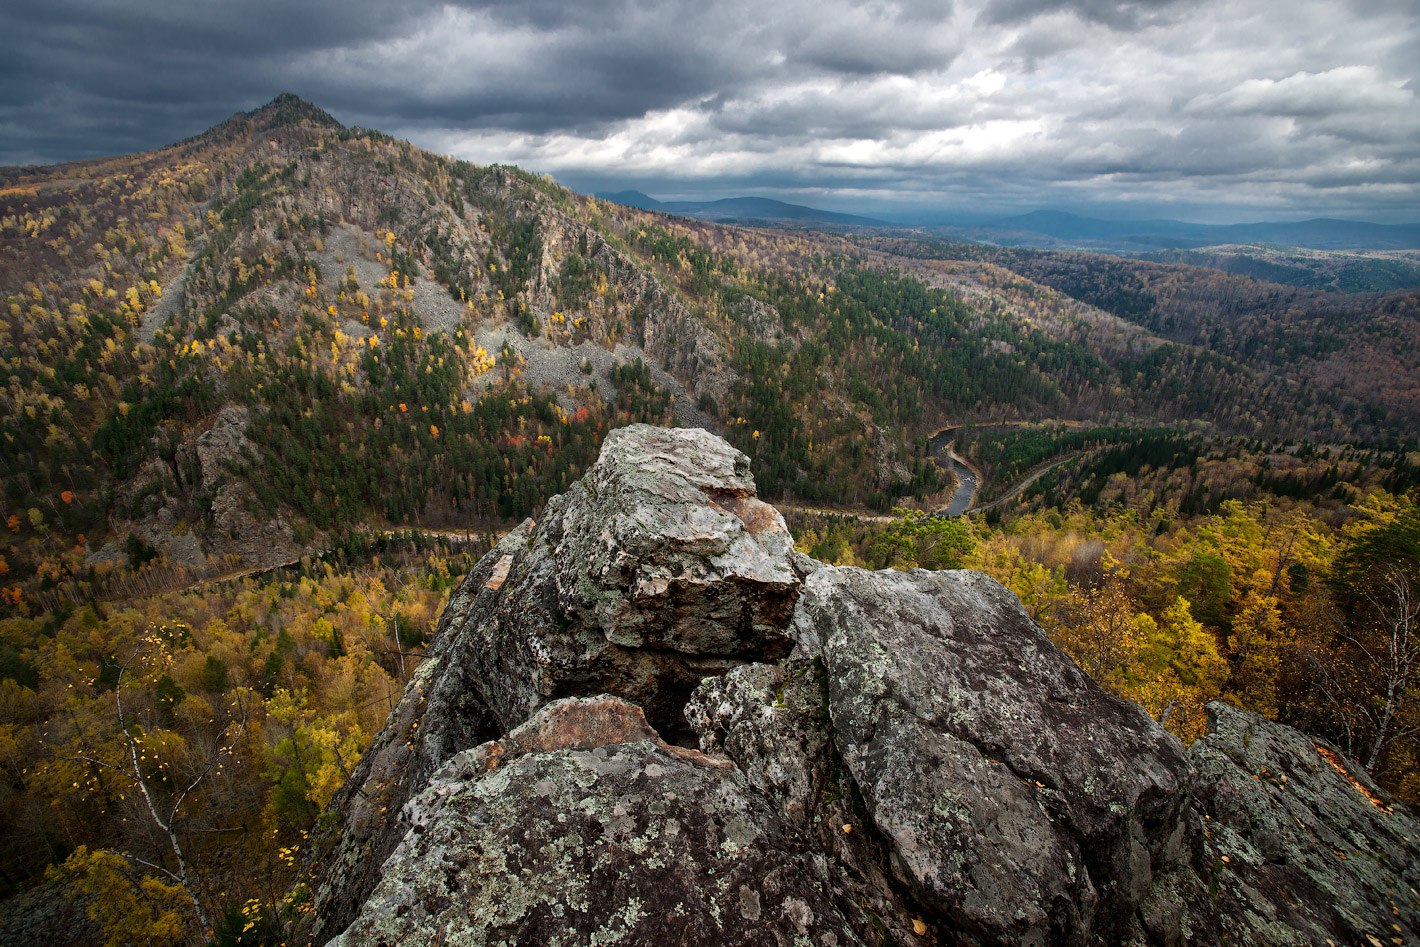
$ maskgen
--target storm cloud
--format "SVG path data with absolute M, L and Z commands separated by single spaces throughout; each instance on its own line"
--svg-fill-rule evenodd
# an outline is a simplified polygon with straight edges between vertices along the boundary
M 289 89 L 351 124 L 373 127 L 476 162 L 517 162 L 584 190 L 638 187 L 664 199 L 761 193 L 849 210 L 1095 208 L 1228 219 L 1330 214 L 1385 220 L 1420 219 L 1420 43 L 1413 0 L 981 0 L 877 2 L 785 0 L 776 4 L 559 0 L 378 3 L 367 0 L 284 3 L 277 0 L 9 0 L 0 11 L 0 163 L 42 163 L 146 149 L 185 137 Z

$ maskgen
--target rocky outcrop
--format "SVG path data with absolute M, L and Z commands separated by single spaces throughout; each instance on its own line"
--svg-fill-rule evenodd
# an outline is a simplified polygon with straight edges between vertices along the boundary
M 255 448 L 247 436 L 249 413 L 245 408 L 230 405 L 216 414 L 207 428 L 190 431 L 179 438 L 164 434 L 154 440 L 155 454 L 117 494 L 115 507 L 123 512 L 110 523 L 110 532 L 115 538 L 91 556 L 93 562 L 117 562 L 126 557 L 122 542 L 130 533 L 166 556 L 170 563 L 198 572 L 212 572 L 236 566 L 267 567 L 291 561 L 302 553 L 290 525 L 283 516 L 260 516 L 252 512 L 259 506 L 250 485 L 232 472 L 248 460 Z
M 593 230 L 585 229 L 590 259 L 604 270 L 626 297 L 636 326 L 635 342 L 668 372 L 682 382 L 692 396 L 708 395 L 721 405 L 727 403 L 731 386 L 738 379 L 725 344 L 703 320 L 695 315 L 680 296 L 663 285 L 656 276 L 624 255 Z
M 791 538 L 778 511 L 757 499 L 745 456 L 704 431 L 662 430 L 638 425 L 610 434 L 598 463 L 569 492 L 550 501 L 540 524 L 527 523 L 492 551 L 490 578 L 451 605 L 443 620 L 457 640 L 455 656 L 464 686 L 476 693 L 502 731 L 517 725 L 549 700 L 570 694 L 613 693 L 640 704 L 654 724 L 668 731 L 684 731 L 680 710 L 699 680 L 747 661 L 782 658 L 794 644 L 788 630 L 799 586 Z
M 748 662 L 783 658 L 794 645 L 789 629 L 800 581 L 790 535 L 777 511 L 757 499 L 745 456 L 714 436 L 700 430 L 664 430 L 638 425 L 610 433 L 598 463 L 567 493 L 550 501 L 540 523 L 526 522 L 499 541 L 455 592 L 440 621 L 431 655 L 408 685 L 400 704 L 334 803 L 338 821 L 327 857 L 329 883 L 318 892 L 318 934 L 340 930 L 378 879 L 380 865 L 409 830 L 403 806 L 448 758 L 517 727 L 550 701 L 569 696 L 612 694 L 637 703 L 668 738 L 688 738 L 682 708 L 700 681 Z
M 563 309 L 570 320 L 576 314 L 596 328 L 591 338 L 622 339 L 629 348 L 643 354 L 677 383 L 692 404 L 707 395 L 718 404 L 725 404 L 732 385 L 738 380 L 726 342 L 688 305 L 683 295 L 584 219 L 545 197 L 537 197 L 517 187 L 515 179 L 498 179 L 504 172 L 493 172 L 488 183 L 501 200 L 537 221 L 539 249 L 527 284 L 526 303 L 544 316 Z M 603 275 L 608 285 L 613 286 L 620 305 L 610 309 L 564 290 L 563 268 L 575 256 L 580 264 Z
M 837 903 L 814 858 L 728 761 L 665 744 L 648 725 L 639 709 L 619 699 L 604 697 L 555 701 L 505 738 L 457 755 L 437 771 L 428 788 L 409 804 L 411 829 L 385 865 L 383 879 L 352 926 L 335 943 L 576 945 L 610 943 L 751 944 L 868 944 L 872 923 L 855 905 Z
M 821 660 L 798 657 L 779 664 L 749 664 L 700 685 L 685 712 L 700 738 L 701 749 L 710 755 L 730 759 L 756 793 L 770 801 L 778 818 L 785 821 L 796 839 L 819 852 L 826 881 L 840 900 L 860 906 L 875 921 L 873 943 L 926 943 L 921 936 L 935 926 L 932 909 L 919 905 L 912 892 L 895 880 L 890 869 L 891 848 L 887 839 L 873 829 L 871 817 L 836 748 L 828 704 L 826 671 Z
M 62 880 L 52 880 L 6 898 L 0 914 L 0 947 L 33 947 L 38 944 L 64 943 L 70 947 L 98 947 L 105 943 L 104 930 L 88 915 L 89 899 L 80 895 Z
M 1265 945 L 1420 943 L 1420 823 L 1371 781 L 1364 771 L 1330 744 L 1222 703 L 1209 705 L 1210 733 L 1195 744 L 1191 754 L 1199 772 L 1197 799 L 1201 835 L 1197 868 L 1209 894 L 1211 914 L 1229 943 Z
M 806 586 L 795 626 L 809 650 L 822 655 L 835 745 L 877 829 L 891 844 L 894 874 L 925 903 L 939 906 L 943 921 L 978 937 L 1028 944 L 1071 944 L 1098 937 L 1117 938 L 1119 924 L 1145 898 L 1156 866 L 1178 859 L 1177 817 L 1184 804 L 1189 772 L 1182 747 L 1141 709 L 1102 692 L 1032 623 L 1013 594 L 983 574 L 967 572 L 873 573 L 833 567 L 813 574 Z
M 756 498 L 745 457 L 708 433 L 633 426 L 609 435 L 600 460 L 580 482 L 492 549 L 449 601 L 430 656 L 334 805 L 316 867 L 316 941 L 361 944 L 967 944 L 1404 943 L 1416 936 L 1420 824 L 1327 745 L 1224 705 L 1213 707 L 1214 731 L 1188 752 L 1139 708 L 1104 693 L 1043 635 L 1004 587 L 975 572 L 879 572 L 823 567 L 794 553 L 781 517 Z

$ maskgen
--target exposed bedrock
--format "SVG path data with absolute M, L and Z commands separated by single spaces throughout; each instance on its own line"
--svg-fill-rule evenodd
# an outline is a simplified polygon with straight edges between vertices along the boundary
M 878 572 L 823 566 L 796 553 L 780 515 L 756 497 L 747 458 L 708 432 L 635 426 L 611 433 L 594 468 L 486 555 L 449 601 L 428 657 L 330 811 L 315 857 L 315 939 L 344 945 L 393 944 L 969 944 L 1414 943 L 1420 924 L 1420 824 L 1330 746 L 1223 704 L 1212 707 L 1214 731 L 1187 751 L 1140 708 L 1103 692 L 1045 637 L 1005 587 L 974 572 Z

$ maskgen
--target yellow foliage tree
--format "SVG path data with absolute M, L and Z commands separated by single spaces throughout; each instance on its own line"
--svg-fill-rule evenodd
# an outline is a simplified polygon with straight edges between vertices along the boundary
M 1220 696 L 1228 675 L 1228 665 L 1219 652 L 1216 639 L 1192 616 L 1188 601 L 1179 596 L 1147 631 L 1140 648 L 1126 674 L 1128 682 L 1124 695 L 1139 702 L 1159 721 L 1187 743 L 1206 733 L 1207 724 L 1203 706 Z
M 1241 610 L 1234 620 L 1229 646 L 1233 668 L 1228 695 L 1243 706 L 1275 720 L 1278 710 L 1277 678 L 1294 637 L 1282 620 L 1277 598 L 1254 590 L 1244 598 Z
M 87 914 L 100 926 L 105 938 L 105 947 L 125 947 L 132 944 L 175 945 L 189 942 L 191 933 L 188 920 L 189 900 L 181 885 L 167 883 L 152 875 L 139 872 L 128 859 L 108 850 L 91 850 L 81 844 L 61 866 L 49 870 L 51 879 L 69 882 L 75 895 L 87 902 Z

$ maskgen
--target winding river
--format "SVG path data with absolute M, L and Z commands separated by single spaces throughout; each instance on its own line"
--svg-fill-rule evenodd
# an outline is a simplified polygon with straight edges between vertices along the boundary
M 976 471 L 954 453 L 954 428 L 937 433 L 930 441 L 931 452 L 941 464 L 948 468 L 956 478 L 957 486 L 948 504 L 938 515 L 953 517 L 961 516 L 971 507 L 975 500 L 980 487 L 979 477 Z

